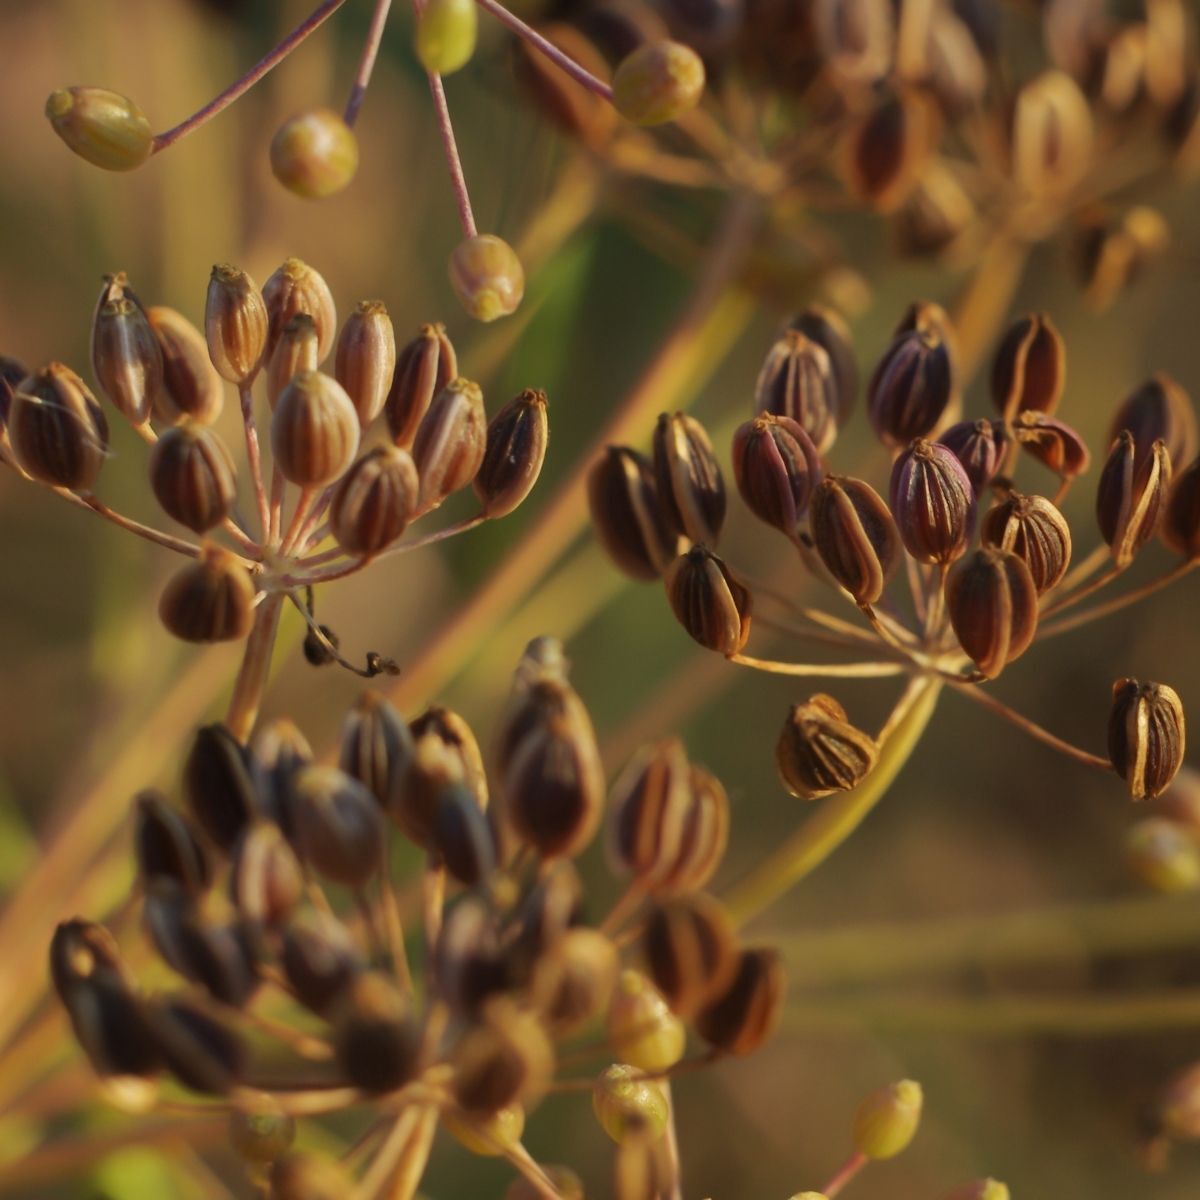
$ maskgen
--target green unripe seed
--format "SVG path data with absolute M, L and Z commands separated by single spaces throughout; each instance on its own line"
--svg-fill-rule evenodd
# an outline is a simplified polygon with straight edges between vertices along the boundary
M 664 1092 L 659 1085 L 628 1064 L 613 1064 L 599 1075 L 593 1089 L 593 1110 L 603 1129 L 618 1144 L 636 1143 L 647 1144 L 658 1140 L 665 1132 L 669 1116 L 669 1108 Z
M 637 125 L 657 125 L 677 119 L 699 102 L 705 83 L 705 69 L 702 59 L 689 47 L 677 42 L 666 40 L 644 44 L 631 53 L 617 66 L 613 81 L 613 102 L 618 112 Z
M 342 191 L 354 177 L 360 159 L 356 136 L 339 114 L 326 107 L 295 116 L 284 123 L 273 138 L 270 149 L 271 170 L 282 185 L 295 194 L 307 199 L 321 199 Z
M 461 69 L 473 56 L 477 39 L 477 13 L 475 0 L 428 0 L 417 22 L 415 40 L 416 54 L 426 71 L 433 74 L 447 75 Z
M 483 234 L 463 240 L 452 252 L 449 263 L 449 278 L 455 292 L 466 311 L 477 320 L 488 322 L 513 313 L 520 304 L 524 291 L 524 272 L 521 262 L 510 245 L 495 235 Z
M 287 1153 L 295 1139 L 296 1126 L 294 1118 L 287 1114 L 275 1112 L 264 1112 L 256 1113 L 236 1111 L 230 1115 L 229 1133 L 231 1145 L 240 1156 L 249 1162 L 264 1164 L 273 1163 Z
M 870 1159 L 877 1160 L 892 1158 L 907 1148 L 917 1132 L 922 1111 L 923 1095 L 921 1085 L 909 1079 L 879 1089 L 864 1100 L 856 1113 L 853 1131 L 853 1143 L 856 1151 Z
M 135 102 L 119 93 L 96 87 L 73 87 L 54 91 L 46 102 L 45 113 L 57 134 L 72 151 L 96 166 L 113 171 L 128 171 L 140 166 L 150 155 L 153 148 L 153 137 L 149 121 Z

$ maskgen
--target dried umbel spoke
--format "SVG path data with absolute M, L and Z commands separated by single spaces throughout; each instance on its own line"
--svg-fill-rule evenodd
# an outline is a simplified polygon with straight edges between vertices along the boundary
M 1114 768 L 1128 786 L 1131 797 L 1136 801 L 1159 796 L 1174 779 L 1182 764 L 1185 747 L 1185 722 L 1182 704 L 1177 693 L 1168 685 L 1123 678 L 1114 684 L 1108 731 L 1108 752 Z

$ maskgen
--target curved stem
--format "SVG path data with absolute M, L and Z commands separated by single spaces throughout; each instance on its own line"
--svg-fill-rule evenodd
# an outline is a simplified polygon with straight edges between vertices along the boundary
M 726 905 L 739 926 L 755 917 L 821 864 L 852 834 L 884 795 L 916 747 L 934 711 L 943 686 L 940 678 L 921 676 L 910 682 L 880 735 L 880 756 L 873 771 L 858 787 L 826 801 L 810 819 L 727 894 Z
M 152 154 L 157 154 L 210 120 L 239 98 L 275 67 L 334 13 L 347 0 L 324 0 L 303 22 L 294 29 L 251 69 L 205 106 L 173 128 L 154 137 Z
M 731 663 L 774 674 L 800 676 L 855 678 L 892 676 L 903 673 L 908 669 L 903 663 L 866 662 L 843 664 L 805 664 L 766 660 L 738 653 L 727 657 Z
M 376 0 L 366 40 L 363 46 L 358 69 L 344 112 L 344 120 L 347 126 L 353 127 L 366 94 L 382 40 L 392 0 Z
M 1125 568 L 1114 563 L 1109 569 L 1081 586 L 1071 594 L 1062 596 L 1045 607 L 1039 615 L 1040 619 L 1053 615 L 1070 607 L 1102 588 L 1122 574 Z

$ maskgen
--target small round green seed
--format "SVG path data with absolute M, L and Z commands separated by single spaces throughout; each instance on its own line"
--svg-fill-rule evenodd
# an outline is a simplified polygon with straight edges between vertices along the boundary
M 618 66 L 613 79 L 613 103 L 620 113 L 633 123 L 640 125 L 656 125 L 675 120 L 699 103 L 705 84 L 705 69 L 702 59 L 689 47 L 677 42 L 665 40 L 645 44 L 626 57 Z
M 477 13 L 475 0 L 428 0 L 417 22 L 415 40 L 416 53 L 424 69 L 431 74 L 448 75 L 460 69 L 473 57 L 477 39 Z
M 338 114 L 326 107 L 298 115 L 285 122 L 276 133 L 269 149 L 272 171 L 281 184 L 296 195 L 309 199 L 324 199 L 344 189 L 356 174 L 359 157 L 357 140 L 352 130 Z
M 45 113 L 57 134 L 72 151 L 96 166 L 113 171 L 129 171 L 139 166 L 152 154 L 153 137 L 149 121 L 135 102 L 119 93 L 96 87 L 72 87 L 54 91 L 47 100 Z

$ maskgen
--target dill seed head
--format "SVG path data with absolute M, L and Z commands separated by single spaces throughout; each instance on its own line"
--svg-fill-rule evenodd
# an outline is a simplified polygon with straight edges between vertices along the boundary
M 162 354 L 164 371 L 163 386 L 155 399 L 154 414 L 155 420 L 171 425 L 187 417 L 200 424 L 211 424 L 220 416 L 224 401 L 222 378 L 213 365 L 204 335 L 180 313 L 167 307 L 156 306 L 147 309 L 147 317 Z
M 149 460 L 150 484 L 156 498 L 168 516 L 198 533 L 204 533 L 218 525 L 228 516 L 236 498 L 236 478 L 232 456 L 217 433 L 212 428 L 185 421 L 164 431 L 152 449 Z
M 897 335 L 875 369 L 868 386 L 868 414 L 877 436 L 889 446 L 898 447 L 930 434 L 941 419 L 955 392 L 955 370 L 949 343 L 938 325 L 931 322 Z
M 831 354 L 820 342 L 797 329 L 787 329 L 769 349 L 755 382 L 755 410 L 759 413 L 769 413 L 794 420 L 810 438 L 818 453 L 826 453 L 836 438 L 840 414 L 840 383 Z
M 875 740 L 849 722 L 844 708 L 830 695 L 816 694 L 803 703 L 791 707 L 776 746 L 776 764 L 782 782 L 794 796 L 809 800 L 852 788 L 862 782 L 874 767 L 879 752 Z
M 76 86 L 53 91 L 46 102 L 45 113 L 56 133 L 72 151 L 92 164 L 111 171 L 128 171 L 140 166 L 153 152 L 153 136 L 149 121 L 136 103 L 127 97 L 104 88 Z
M 1057 407 L 1065 385 L 1066 371 L 1066 355 L 1064 341 L 1047 314 L 1039 313 L 1022 317 L 1011 326 L 997 350 L 993 362 L 991 389 L 993 403 L 998 413 L 1010 423 L 1019 412 L 1036 411 L 1052 415 Z
M 1183 762 L 1186 740 L 1186 728 L 1182 703 L 1177 693 L 1168 685 L 1125 678 L 1114 683 L 1108 727 L 1108 751 L 1114 770 L 1126 782 L 1133 800 L 1138 801 L 1159 796 L 1174 779 Z
M 359 303 L 343 325 L 336 346 L 334 375 L 350 397 L 359 415 L 361 425 L 365 429 L 383 409 L 393 382 L 397 359 L 397 352 L 393 325 L 384 304 L 379 301 L 364 301 Z
M 645 975 L 631 968 L 620 971 L 606 1019 L 606 1033 L 609 1045 L 619 1060 L 647 1073 L 665 1072 L 683 1057 L 686 1046 L 686 1031 L 682 1021 L 672 1011 L 662 995 Z
M 1029 568 L 1016 553 L 983 547 L 962 558 L 951 570 L 945 583 L 945 601 L 952 628 L 962 648 L 985 676 L 994 678 L 1029 647 L 1036 631 L 1038 610 L 1038 592 Z
M 767 413 L 741 425 L 734 435 L 732 450 L 733 471 L 739 492 L 747 506 L 757 517 L 791 537 L 796 537 L 802 515 L 807 509 L 813 490 L 822 474 L 819 456 L 813 443 L 800 425 L 791 419 Z
M 450 256 L 448 267 L 450 283 L 461 304 L 471 317 L 486 323 L 515 312 L 523 299 L 525 284 L 524 269 L 516 253 L 510 245 L 496 235 L 483 234 L 468 238 L 458 244 Z
M 328 108 L 318 108 L 292 117 L 282 124 L 271 141 L 270 160 L 272 171 L 278 181 L 293 194 L 308 199 L 324 199 L 344 189 L 352 180 L 358 167 L 359 153 L 357 138 L 340 114 Z
M 27 475 L 43 483 L 76 491 L 89 491 L 96 480 L 108 454 L 108 427 L 102 409 L 84 382 L 73 370 L 61 363 L 53 362 L 41 370 L 21 381 L 14 390 L 9 406 L 7 428 L 9 442 L 18 463 Z
M 1009 442 L 1009 436 L 1002 421 L 980 420 L 964 421 L 948 427 L 938 438 L 938 442 L 949 449 L 959 461 L 972 484 L 976 497 L 980 497 L 1001 468 Z
M 599 1075 L 593 1087 L 593 1110 L 598 1121 L 610 1138 L 619 1145 L 656 1142 L 665 1133 L 669 1116 L 669 1106 L 661 1086 L 654 1080 L 647 1078 L 629 1064 L 613 1064 Z
M 481 512 L 489 518 L 505 517 L 521 504 L 537 482 L 545 457 L 549 434 L 546 393 L 540 390 L 526 389 L 496 414 L 488 425 L 484 455 L 472 485 L 481 506 Z
M 253 623 L 256 588 L 251 576 L 234 555 L 214 545 L 204 546 L 201 558 L 172 575 L 160 597 L 158 609 L 161 621 L 169 632 L 183 641 L 201 643 L 239 640 L 248 634 Z
M 695 51 L 679 42 L 660 40 L 641 45 L 619 63 L 613 77 L 613 103 L 622 116 L 638 125 L 657 125 L 675 120 L 698 104 L 705 86 L 705 70 L 703 61 Z
M 1114 443 L 1100 475 L 1097 489 L 1096 514 L 1102 537 L 1109 545 L 1115 566 L 1126 567 L 1141 548 L 1156 532 L 1166 506 L 1171 474 L 1171 462 L 1165 443 L 1161 440 L 1154 443 L 1148 456 L 1138 465 L 1138 452 L 1133 436 L 1128 430 L 1122 430 Z
M 420 505 L 423 510 L 436 506 L 453 493 L 465 487 L 473 481 L 483 461 L 487 446 L 487 422 L 482 391 L 476 383 L 462 378 L 452 381 L 436 395 L 422 419 L 414 440 L 412 452 L 420 480 Z
M 596 534 L 612 560 L 627 575 L 640 580 L 655 580 L 678 553 L 679 539 L 668 524 L 650 463 L 633 449 L 610 445 L 589 470 L 587 482 L 589 506 Z
M 692 638 L 706 648 L 728 656 L 740 652 L 750 634 L 752 599 L 750 591 L 736 580 L 720 558 L 698 544 L 674 561 L 664 574 L 664 582 L 669 603 L 677 619 Z
M 456 353 L 441 324 L 427 324 L 398 352 L 392 382 L 385 404 L 384 413 L 392 440 L 401 447 L 411 447 L 422 420 L 434 397 L 458 376 Z
M 230 264 L 216 264 L 212 269 L 206 298 L 205 333 L 209 356 L 213 365 L 222 378 L 234 384 L 247 384 L 253 379 L 267 354 L 268 314 L 266 303 L 255 282 L 246 272 Z
M 337 327 L 336 307 L 332 293 L 324 278 L 312 267 L 297 258 L 288 258 L 268 279 L 261 292 L 268 319 L 268 327 L 265 354 L 268 361 L 285 326 L 296 314 L 305 313 L 314 320 L 318 336 L 318 362 L 324 362 L 333 348 Z
M 641 951 L 649 976 L 674 1013 L 686 1021 L 722 994 L 732 980 L 738 962 L 738 949 L 733 923 L 723 905 L 712 896 L 698 892 L 654 906 L 649 913 L 643 929 Z
M 344 389 L 331 377 L 317 371 L 303 371 L 296 375 L 280 394 L 272 417 L 270 433 L 274 461 L 285 479 L 302 487 L 318 488 L 336 481 L 352 463 L 358 448 L 361 432 L 356 411 Z
M 350 1082 L 368 1092 L 379 1093 L 395 1090 L 413 1078 L 419 1068 L 421 1051 L 421 1032 L 409 999 L 385 973 L 365 970 L 349 980 L 337 1001 L 330 1018 L 335 1053 L 338 1064 Z
M 786 983 L 782 959 L 774 949 L 754 948 L 741 951 L 731 981 L 723 993 L 696 1017 L 694 1024 L 697 1033 L 715 1049 L 740 1056 L 753 1052 L 772 1034 L 782 1012 Z
M 401 536 L 418 507 L 420 483 L 416 466 L 408 451 L 386 444 L 370 449 L 353 463 L 336 485 L 329 509 L 330 529 L 339 546 L 350 555 L 369 557 L 381 552 Z
M 1012 552 L 1022 559 L 1028 568 L 1039 595 L 1054 587 L 1063 577 L 1070 563 L 1072 547 L 1069 525 L 1057 507 L 1043 496 L 1025 495 L 1010 489 L 982 518 L 980 533 L 982 544 L 999 550 Z
M 906 1149 L 915 1136 L 919 1126 L 923 1103 L 923 1093 L 920 1085 L 914 1081 L 904 1080 L 879 1089 L 864 1099 L 855 1115 L 853 1127 L 853 1144 L 857 1152 L 872 1160 L 882 1160 L 894 1157 Z
M 139 793 L 135 799 L 134 856 L 143 885 L 165 879 L 174 883 L 191 896 L 199 896 L 208 885 L 211 875 L 208 859 L 199 837 L 186 816 L 170 805 L 160 793 L 148 790 Z
M 421 11 L 416 23 L 415 46 L 417 57 L 428 73 L 448 75 L 464 67 L 473 56 L 477 39 L 477 11 L 473 0 L 430 0 Z
M 818 554 L 830 574 L 859 604 L 873 604 L 880 598 L 888 579 L 898 564 L 901 552 L 900 536 L 890 511 L 880 496 L 864 481 L 844 476 L 826 476 L 814 491 L 810 507 L 811 534 Z
M 945 446 L 918 437 L 895 461 L 891 474 L 890 505 L 901 539 L 909 553 L 919 562 L 946 564 L 959 557 L 965 550 L 973 531 L 975 515 L 975 494 L 969 478 L 956 456 Z
M 142 308 L 127 296 L 111 300 L 98 308 L 91 331 L 91 359 L 95 375 L 101 390 L 121 415 L 135 425 L 141 425 L 148 421 L 163 385 L 164 370 L 162 352 Z

